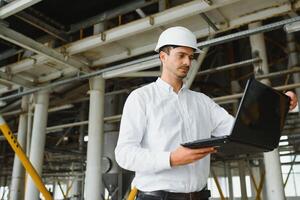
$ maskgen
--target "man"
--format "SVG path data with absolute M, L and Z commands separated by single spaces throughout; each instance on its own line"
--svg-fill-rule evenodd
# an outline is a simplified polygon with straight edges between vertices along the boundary
M 163 68 L 161 77 L 155 82 L 134 91 L 130 94 L 125 104 L 121 122 L 119 139 L 115 152 L 117 161 L 120 166 L 126 169 L 137 172 L 133 183 L 139 191 L 138 196 L 140 200 L 170 199 L 181 200 L 197 200 L 208 199 L 209 195 L 205 190 L 207 179 L 209 175 L 210 159 L 210 154 L 217 151 L 213 148 L 191 149 L 183 147 L 179 144 L 198 139 L 210 138 L 211 135 L 218 136 L 230 133 L 234 118 L 230 115 L 221 107 L 215 103 L 208 97 L 202 93 L 194 92 L 185 87 L 183 80 L 186 77 L 189 70 L 194 53 L 199 53 L 200 51 L 197 46 L 196 38 L 191 31 L 183 27 L 173 27 L 166 30 L 160 35 L 155 51 L 159 53 L 159 57 Z M 293 93 L 287 93 L 292 97 L 291 107 L 295 107 L 297 99 Z

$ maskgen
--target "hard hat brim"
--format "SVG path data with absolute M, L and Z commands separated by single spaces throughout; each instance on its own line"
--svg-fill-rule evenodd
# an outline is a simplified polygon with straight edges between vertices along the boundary
M 204 51 L 198 48 L 199 47 L 193 48 L 195 47 L 189 47 L 195 50 L 194 53 L 203 53 Z M 158 53 L 159 53 L 159 49 L 161 48 L 156 47 L 154 51 Z
M 202 53 L 205 52 L 197 47 L 196 49 L 195 47 L 195 52 L 193 53 Z

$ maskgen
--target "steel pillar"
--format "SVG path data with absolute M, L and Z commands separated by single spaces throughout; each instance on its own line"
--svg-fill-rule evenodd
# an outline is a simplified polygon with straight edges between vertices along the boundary
M 278 149 L 276 149 L 271 152 L 265 153 L 264 154 L 264 158 L 266 173 L 266 178 L 265 182 L 267 191 L 267 195 L 268 199 L 280 200 L 284 200 L 285 198 L 284 188 L 283 183 L 283 179 L 281 169 L 280 159 Z
M 81 183 L 78 179 L 78 177 L 73 177 L 73 179 L 69 181 L 69 184 L 71 188 L 70 189 L 69 196 L 70 200 L 79 200 L 80 198 L 80 193 Z
M 291 68 L 295 67 L 295 66 L 299 65 L 299 56 L 297 50 L 295 41 L 295 37 L 293 33 L 289 34 L 287 34 L 288 49 L 289 53 L 288 67 Z M 299 73 L 294 73 L 293 76 L 294 83 L 300 83 L 300 77 Z M 300 101 L 300 88 L 296 88 L 295 90 L 297 95 L 298 101 Z
M 84 159 L 83 152 L 84 154 L 84 138 L 86 129 L 86 125 L 81 125 L 79 129 L 79 150 L 81 154 L 82 152 L 82 159 Z M 85 102 L 83 102 L 81 106 L 80 115 L 80 119 L 81 121 L 85 121 L 87 118 L 87 103 Z M 79 188 L 79 194 L 80 194 L 79 198 L 80 200 L 83 199 L 84 189 L 84 174 L 83 176 L 82 174 L 81 179 L 79 179 L 77 183 Z M 84 172 L 84 168 L 82 165 L 82 172 Z
M 262 74 L 268 74 L 269 72 L 267 56 L 266 47 L 265 45 L 263 33 L 258 33 L 260 34 L 251 35 L 250 37 L 250 41 L 252 52 L 258 53 L 260 58 L 262 59 L 260 64 L 260 68 L 258 69 L 255 69 L 257 74 L 257 72 L 259 69 Z M 261 27 L 261 22 L 257 22 L 255 23 L 249 24 L 249 29 Z M 271 85 L 270 84 L 269 80 L 265 79 L 264 79 L 260 81 L 262 82 L 269 85 Z
M 246 182 L 245 175 L 245 171 L 246 167 L 245 162 L 244 160 L 240 160 L 238 161 L 239 175 L 240 180 L 241 194 L 241 198 L 242 200 L 246 200 L 247 198 Z
M 24 193 L 25 175 L 25 171 L 19 159 L 16 154 L 15 154 L 13 167 L 11 185 L 10 187 L 9 200 L 15 200 L 24 199 Z M 18 130 L 18 135 L 17 139 L 21 147 L 25 150 L 26 150 L 26 141 L 27 121 L 27 117 L 24 113 L 20 115 Z M 26 112 L 28 108 L 28 96 L 23 96 L 22 98 L 21 107 L 22 111 Z
M 107 23 L 105 22 L 100 22 L 102 23 L 95 24 L 93 27 L 93 34 L 95 35 L 99 34 L 103 32 L 107 29 Z M 104 194 L 105 188 L 103 184 L 99 190 L 101 194 Z M 104 127 L 103 129 L 103 134 L 104 132 Z M 103 100 L 104 102 L 106 101 L 104 100 Z M 104 110 L 103 113 L 104 115 Z M 103 151 L 103 148 L 102 149 Z M 101 160 L 102 162 L 102 159 Z
M 33 103 L 30 99 L 32 99 L 33 95 L 30 95 L 29 100 L 28 104 L 29 102 L 27 117 L 27 130 L 26 147 L 26 153 L 27 157 L 29 157 L 30 151 L 31 141 L 32 129 L 33 113 L 33 106 L 32 108 Z
M 282 174 L 281 169 L 280 157 L 279 156 L 278 149 L 274 149 L 276 150 L 270 152 L 264 153 L 264 160 L 266 172 L 265 176 L 266 178 L 266 186 L 268 199 L 277 200 L 281 200 L 285 199 Z M 260 57 L 262 60 L 261 68 L 260 71 L 265 74 L 265 73 L 269 73 L 268 66 L 266 50 L 263 34 L 262 33 L 250 36 L 250 40 L 252 51 L 253 52 L 258 52 Z M 261 26 L 261 22 L 257 22 L 252 24 L 251 25 L 250 23 L 249 28 L 256 28 Z M 270 85 L 270 84 L 269 80 L 266 79 L 261 81 L 263 82 Z
M 103 177 L 104 183 L 107 188 L 108 191 L 111 196 L 110 199 L 113 200 L 121 200 L 123 196 L 123 194 L 122 183 L 120 186 L 118 183 L 120 177 L 118 177 L 118 176 L 121 171 L 118 165 L 115 160 L 115 157 L 114 150 L 117 144 L 118 136 L 119 132 L 118 131 L 118 127 L 116 123 L 106 123 L 104 126 L 105 135 L 104 136 L 104 143 L 105 145 L 103 151 L 103 156 L 106 160 L 110 159 L 111 161 L 110 163 L 106 163 L 106 165 L 104 165 L 105 169 L 103 171 Z M 119 97 L 114 95 L 115 96 L 106 96 L 105 99 L 105 110 L 104 115 L 107 116 L 112 116 L 118 113 Z
M 60 189 L 57 181 L 56 180 L 53 184 L 53 198 L 56 199 L 61 195 L 58 195 L 62 192 L 61 191 Z
M 233 185 L 232 177 L 231 168 L 230 162 L 227 162 L 225 166 L 226 166 L 226 174 L 228 179 L 228 183 L 229 197 L 230 200 L 234 200 Z
M 103 132 L 104 120 L 103 122 L 104 114 L 104 104 L 105 82 L 103 77 L 97 77 L 90 79 L 91 90 L 89 91 L 90 97 L 89 119 L 88 136 L 89 138 L 87 148 L 87 164 L 86 169 L 85 192 L 85 199 L 92 200 L 97 200 L 101 199 L 101 192 L 98 191 L 102 188 L 102 159 L 103 137 Z
M 30 153 L 30 160 L 38 173 L 40 176 L 42 173 L 42 168 L 44 152 L 46 136 L 46 127 L 48 114 L 47 112 L 49 100 L 49 95 L 48 91 L 42 91 L 38 93 L 37 93 L 35 97 L 35 106 L 33 124 L 31 144 Z M 27 177 L 26 185 L 25 200 L 38 200 L 39 198 L 39 193 L 31 177 Z

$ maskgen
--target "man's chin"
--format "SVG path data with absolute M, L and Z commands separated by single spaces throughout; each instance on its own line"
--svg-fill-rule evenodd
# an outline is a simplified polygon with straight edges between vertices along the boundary
M 177 76 L 179 77 L 178 78 L 182 79 L 186 78 L 187 74 L 181 74 Z

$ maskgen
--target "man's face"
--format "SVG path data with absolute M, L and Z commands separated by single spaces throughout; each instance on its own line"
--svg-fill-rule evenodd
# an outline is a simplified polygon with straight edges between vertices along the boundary
M 171 78 L 182 79 L 186 77 L 188 73 L 189 69 L 191 65 L 191 61 L 193 60 L 194 51 L 192 48 L 186 47 L 177 47 L 170 49 L 169 55 L 168 53 L 162 52 L 160 54 L 160 58 L 163 65 L 163 75 Z

